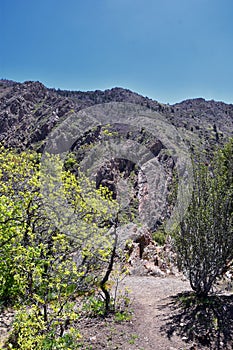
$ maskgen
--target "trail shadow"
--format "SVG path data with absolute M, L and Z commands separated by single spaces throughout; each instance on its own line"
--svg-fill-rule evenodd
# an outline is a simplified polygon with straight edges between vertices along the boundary
M 197 349 L 206 348 L 213 350 L 233 349 L 233 295 L 229 296 L 219 295 L 212 295 L 207 298 L 197 298 L 193 292 L 185 292 L 169 298 L 170 302 L 165 306 L 168 307 L 169 316 L 166 317 L 166 324 L 161 329 L 161 331 L 165 332 L 170 339 L 174 333 L 189 342 L 191 341 L 196 344 Z

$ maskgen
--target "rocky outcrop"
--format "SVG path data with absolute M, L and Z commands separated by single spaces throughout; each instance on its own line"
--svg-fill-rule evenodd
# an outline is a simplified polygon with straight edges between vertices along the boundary
M 130 274 L 142 276 L 149 275 L 163 277 L 167 275 L 177 275 L 178 271 L 176 267 L 176 256 L 173 250 L 173 246 L 171 238 L 167 238 L 166 243 L 162 246 L 158 245 L 152 238 L 152 234 L 151 233 L 146 226 L 140 228 L 135 224 L 132 223 L 118 229 L 118 240 L 120 249 L 124 249 L 127 253 L 128 258 L 127 262 Z

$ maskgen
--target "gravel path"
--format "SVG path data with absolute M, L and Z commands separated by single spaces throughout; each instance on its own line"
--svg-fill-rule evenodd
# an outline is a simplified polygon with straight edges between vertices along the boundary
M 128 277 L 122 284 L 131 290 L 130 294 L 133 299 L 132 305 L 134 312 L 133 322 L 134 326 L 134 332 L 138 335 L 138 339 L 135 342 L 134 346 L 129 346 L 125 347 L 125 350 L 137 350 L 141 349 L 146 350 L 164 350 L 187 349 L 187 344 L 175 335 L 170 339 L 168 339 L 167 335 L 162 333 L 161 329 L 166 323 L 171 311 L 168 304 L 171 302 L 171 297 L 177 295 L 178 293 L 191 290 L 190 289 L 189 283 L 183 281 L 179 278 L 175 277 L 157 278 L 153 277 Z

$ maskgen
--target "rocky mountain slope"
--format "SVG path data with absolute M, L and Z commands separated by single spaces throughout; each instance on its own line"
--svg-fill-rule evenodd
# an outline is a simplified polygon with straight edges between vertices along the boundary
M 48 89 L 42 83 L 29 81 L 23 83 L 19 83 L 7 80 L 0 80 L 0 142 L 6 146 L 14 147 L 22 149 L 36 149 L 42 152 L 46 137 L 52 130 L 68 117 L 85 108 L 99 104 L 111 102 L 126 102 L 145 107 L 160 114 L 170 125 L 174 125 L 191 151 L 196 148 L 206 151 L 210 154 L 217 144 L 222 144 L 232 135 L 233 127 L 233 105 L 221 102 L 209 101 L 199 98 L 185 101 L 172 105 L 166 105 L 142 96 L 132 91 L 121 88 L 115 88 L 103 91 L 98 90 L 85 92 Z M 124 180 L 130 180 L 133 190 L 129 202 L 132 207 L 138 207 L 141 212 L 150 212 L 150 198 L 148 198 L 148 183 L 143 172 L 129 160 L 125 159 L 108 160 L 102 163 L 96 177 L 97 187 L 101 184 L 108 186 L 116 196 L 117 188 L 124 192 Z M 153 222 L 148 223 L 154 231 L 170 214 L 169 204 L 162 208 L 162 204 L 166 195 L 168 204 L 171 193 L 171 184 L 173 175 L 174 161 L 166 152 L 166 148 L 161 140 L 150 135 L 150 130 L 128 130 L 126 125 L 119 124 L 117 119 L 116 124 L 110 131 L 114 134 L 114 130 L 124 140 L 130 139 L 147 147 L 164 170 L 166 191 L 157 187 L 156 194 L 157 207 L 160 211 L 159 215 L 153 213 Z M 93 146 L 97 145 L 105 138 L 106 130 L 102 127 L 98 127 L 84 135 L 74 143 L 71 149 L 75 154 L 78 161 L 82 161 Z M 159 173 L 158 180 L 155 176 L 155 182 L 159 182 Z
M 72 113 L 76 112 L 84 108 L 97 104 L 111 102 L 128 102 L 147 107 L 165 116 L 169 122 L 176 126 L 179 130 L 183 131 L 189 144 L 195 142 L 200 143 L 207 149 L 217 143 L 221 143 L 232 134 L 233 126 L 233 105 L 221 102 L 207 101 L 201 98 L 184 101 L 171 106 L 163 104 L 122 88 L 114 88 L 110 90 L 100 91 L 100 90 L 84 92 L 49 89 L 39 82 L 29 82 L 19 83 L 7 80 L 0 80 L 0 141 L 9 146 L 24 148 L 30 148 L 36 145 L 38 147 L 55 125 L 63 120 Z

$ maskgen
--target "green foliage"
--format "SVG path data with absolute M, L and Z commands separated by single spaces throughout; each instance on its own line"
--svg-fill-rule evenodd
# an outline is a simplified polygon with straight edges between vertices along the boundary
M 11 304 L 18 309 L 8 344 L 9 348 L 16 349 L 73 349 L 72 342 L 79 336 L 79 332 L 72 328 L 72 323 L 77 319 L 81 305 L 80 295 L 93 294 L 97 291 L 109 265 L 109 260 L 112 255 L 113 244 L 114 240 L 106 222 L 110 223 L 117 208 L 108 190 L 102 187 L 96 191 L 91 182 L 83 176 L 77 178 L 63 167 L 62 163 L 58 156 L 47 156 L 46 173 L 40 164 L 40 157 L 35 153 L 19 153 L 1 148 L 0 153 L 0 265 L 1 272 L 0 279 L 0 301 L 2 305 Z M 95 304 L 93 300 L 92 306 L 99 314 L 106 304 Z
M 91 317 L 104 316 L 105 314 L 105 303 L 103 299 L 98 296 L 90 296 L 85 302 L 83 308 L 83 310 L 87 312 Z
M 64 167 L 65 169 L 70 171 L 74 173 L 75 171 L 76 173 L 78 169 L 77 166 L 77 162 L 75 154 L 72 152 L 70 152 L 66 158 L 64 163 Z
M 115 314 L 115 319 L 117 322 L 121 322 L 130 321 L 132 319 L 132 315 L 129 312 L 125 311 L 117 311 Z
M 231 267 L 233 256 L 233 169 L 233 141 L 231 140 L 224 148 L 216 153 L 211 163 L 207 164 L 200 161 L 194 164 L 194 187 L 192 196 L 187 214 L 180 224 L 180 227 L 175 237 L 178 256 L 178 263 L 180 268 L 188 275 L 192 289 L 200 296 L 207 295 L 218 278 Z
M 136 334 L 132 334 L 131 337 L 132 338 L 128 341 L 130 345 L 131 343 L 132 345 L 136 343 L 134 342 L 140 337 Z
M 162 246 L 163 245 L 165 244 L 166 240 L 166 235 L 164 231 L 162 230 L 158 230 L 152 234 L 152 237 L 155 242 Z
M 45 331 L 46 326 L 42 316 L 38 314 L 38 310 L 35 304 L 32 308 L 28 309 L 24 306 L 17 314 L 14 321 L 14 330 L 11 335 L 9 341 L 8 346 L 14 349 L 18 348 L 23 350 L 27 350 L 35 348 L 42 349 L 43 336 L 43 332 Z
M 27 350 L 36 349 L 40 350 L 69 349 L 76 349 L 76 345 L 79 340 L 81 336 L 79 332 L 75 328 L 71 327 L 67 328 L 65 332 L 61 334 L 61 328 L 60 330 L 60 335 L 57 330 L 58 322 L 53 322 L 53 323 L 49 330 L 48 327 L 37 305 L 33 305 L 32 307 L 24 307 L 20 309 L 16 316 L 14 321 L 13 330 L 9 338 L 7 345 L 9 349 L 18 349 Z M 62 324 L 60 321 L 60 327 Z
M 112 126 L 110 124 L 106 124 L 108 125 L 102 126 L 101 131 L 102 136 L 105 137 L 112 137 L 116 136 L 114 137 L 118 136 L 118 132 L 114 131 L 113 130 Z
M 131 310 L 129 308 L 130 304 L 129 291 L 130 290 L 126 289 L 121 293 L 117 296 L 117 300 L 115 300 L 115 320 L 118 322 L 122 322 L 131 320 L 132 316 Z

